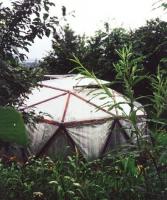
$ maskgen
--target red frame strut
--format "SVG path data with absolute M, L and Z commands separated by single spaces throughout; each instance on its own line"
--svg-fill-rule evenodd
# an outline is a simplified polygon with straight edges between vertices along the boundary
M 97 119 L 84 120 L 76 121 L 62 122 L 58 122 L 53 120 L 43 119 L 45 118 L 41 119 L 40 120 L 41 124 L 42 122 L 53 125 L 60 126 L 58 125 L 63 125 L 67 128 L 71 128 L 72 127 L 86 125 L 97 124 L 105 122 L 109 120 L 119 120 L 124 119 L 122 120 L 127 120 L 127 118 L 122 116 L 118 117 L 112 117 Z M 137 116 L 140 117 L 146 117 L 144 116 Z
M 39 84 L 39 86 L 41 86 L 53 89 L 63 91 L 71 94 L 75 96 L 85 102 L 99 109 L 100 110 L 104 111 L 105 112 L 110 115 L 115 116 L 114 114 L 104 109 L 99 106 L 98 106 L 95 104 L 89 101 L 77 94 L 71 91 L 59 88 L 51 86 L 50 86 L 43 84 Z
M 70 93 L 68 93 L 67 101 L 66 102 L 64 111 L 63 116 L 61 122 L 64 122 L 67 111 L 69 103 L 70 97 Z
M 42 103 L 44 103 L 58 97 L 68 94 L 67 99 L 65 106 L 64 111 L 61 122 L 59 122 L 52 120 L 42 119 L 41 122 L 43 122 L 54 125 L 59 125 L 64 124 L 66 126 L 71 127 L 76 125 L 89 124 L 94 124 L 108 120 L 115 119 L 122 119 L 126 120 L 127 118 L 123 116 L 117 116 L 110 112 L 93 103 L 89 100 L 87 100 L 83 97 L 79 95 L 74 92 L 67 90 L 51 86 L 50 86 L 43 84 L 37 84 L 40 86 L 56 90 L 62 91 L 65 92 L 61 94 L 39 102 L 26 107 L 24 109 L 32 107 Z M 107 117 L 104 119 L 100 119 L 86 120 L 78 121 L 64 122 L 68 107 L 71 94 L 72 95 L 73 95 L 79 99 L 87 103 L 104 112 L 108 114 L 113 117 Z M 146 115 L 139 115 L 136 117 L 146 117 Z

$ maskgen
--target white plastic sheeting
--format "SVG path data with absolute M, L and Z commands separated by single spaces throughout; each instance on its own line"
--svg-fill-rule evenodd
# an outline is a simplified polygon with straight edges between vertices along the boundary
M 133 130 L 131 125 L 126 118 L 130 112 L 130 108 L 127 98 L 113 90 L 109 89 L 111 96 L 107 96 L 102 89 L 97 88 L 93 88 L 93 86 L 98 86 L 94 79 L 85 78 L 80 75 L 70 77 L 70 76 L 57 79 L 42 81 L 39 88 L 34 88 L 25 105 L 25 110 L 33 109 L 37 115 L 41 113 L 47 113 L 43 115 L 44 119 L 36 125 L 36 128 L 28 127 L 27 129 L 31 139 L 30 149 L 32 153 L 37 155 L 46 154 L 56 157 L 69 154 L 77 149 L 86 159 L 94 159 L 113 148 L 117 145 L 125 143 L 131 138 L 132 140 L 136 138 L 132 134 Z M 144 110 L 140 104 L 136 102 L 134 106 L 138 117 L 138 126 L 142 133 L 145 131 L 145 114 Z M 109 84 L 105 81 L 101 81 L 101 84 Z M 120 105 L 115 107 L 115 104 Z

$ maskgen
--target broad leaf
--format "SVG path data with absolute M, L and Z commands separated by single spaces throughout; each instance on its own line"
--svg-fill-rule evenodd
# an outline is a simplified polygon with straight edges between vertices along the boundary
M 24 122 L 21 116 L 15 109 L 11 108 L 6 108 L 0 107 L 0 140 L 1 140 L 5 141 L 19 144 L 24 146 L 27 145 L 28 139 L 26 134 L 25 125 L 24 127 Z

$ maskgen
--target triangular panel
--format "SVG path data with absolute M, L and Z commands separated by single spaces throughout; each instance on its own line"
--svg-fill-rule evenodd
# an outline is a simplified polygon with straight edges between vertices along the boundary
M 30 144 L 30 150 L 33 155 L 36 155 L 41 149 L 49 139 L 55 132 L 58 128 L 58 126 L 48 124 L 44 123 L 39 123 L 34 126 L 36 127 L 31 126 L 27 126 L 27 131 L 29 135 L 31 143 Z
M 105 143 L 106 139 L 108 136 L 108 132 L 110 127 L 112 123 L 112 121 L 108 121 L 106 122 L 101 124 L 95 125 L 90 125 L 80 126 L 72 128 L 68 128 L 67 130 L 71 137 L 75 142 L 76 146 L 78 147 L 80 151 L 86 159 L 93 159 L 99 157 L 101 151 Z
M 65 129 L 60 129 L 56 135 L 56 138 L 55 136 L 54 140 L 45 154 L 50 156 L 51 158 L 56 159 L 66 158 L 67 156 L 72 155 L 75 153 L 75 149 L 74 145 L 75 145 L 70 139 L 64 130 Z
M 90 120 L 95 119 L 100 119 L 112 117 L 112 115 L 107 113 L 107 110 L 106 112 L 102 110 L 97 108 L 96 106 L 92 105 L 88 102 L 84 101 L 85 100 L 80 99 L 72 94 L 71 94 L 69 103 L 68 108 L 66 113 L 65 122 L 74 121 Z
M 103 152 L 103 154 L 108 152 L 116 147 L 118 147 L 120 145 L 127 143 L 129 139 L 129 137 L 123 127 L 120 126 L 119 121 L 116 120 L 113 128 L 111 129 L 110 130 L 109 135 L 103 148 L 102 154 Z
M 40 102 L 51 98 L 59 95 L 63 94 L 64 92 L 58 90 L 54 90 L 49 88 L 43 87 L 37 87 L 39 88 L 34 88 L 29 96 L 29 97 L 25 102 L 25 103 L 27 107 Z
M 59 97 L 50 101 L 44 102 L 46 103 L 36 105 L 33 109 L 35 110 L 36 114 L 40 114 L 41 111 L 41 114 L 44 114 L 46 120 L 47 119 L 51 119 L 58 122 L 61 122 L 63 113 L 64 113 L 65 106 L 67 98 L 67 94 L 63 96 L 61 96 Z

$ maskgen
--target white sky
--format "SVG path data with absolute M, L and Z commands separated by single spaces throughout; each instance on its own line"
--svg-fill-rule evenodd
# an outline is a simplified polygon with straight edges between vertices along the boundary
M 159 17 L 164 20 L 166 17 L 162 10 L 159 9 L 153 10 L 153 4 L 158 0 L 51 0 L 56 3 L 56 8 L 52 8 L 51 13 L 53 15 L 60 16 L 61 10 L 62 5 L 66 6 L 67 12 L 68 13 L 75 11 L 75 17 L 67 16 L 67 22 L 69 23 L 73 30 L 80 34 L 86 33 L 86 35 L 92 35 L 97 30 L 103 27 L 104 22 L 109 22 L 111 28 L 118 27 L 123 27 L 127 29 L 133 29 L 145 24 L 146 20 L 154 18 Z M 29 59 L 38 59 L 42 57 L 47 54 L 47 53 L 51 48 L 51 39 L 43 38 L 45 39 L 39 40 L 37 39 L 34 45 L 30 49 Z M 5 0 L 4 2 L 11 1 L 9 0 Z

